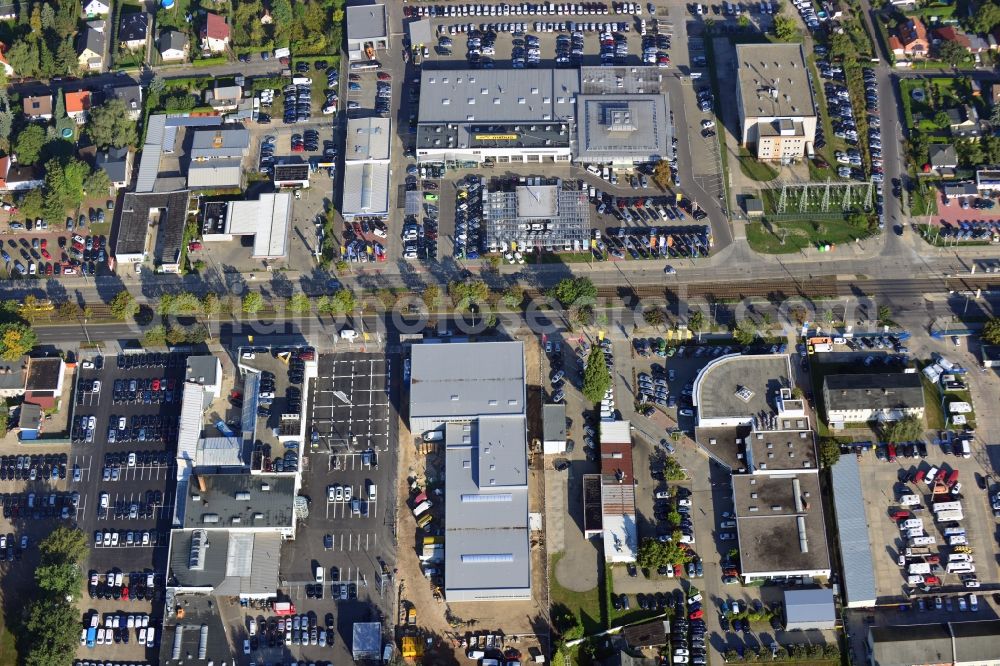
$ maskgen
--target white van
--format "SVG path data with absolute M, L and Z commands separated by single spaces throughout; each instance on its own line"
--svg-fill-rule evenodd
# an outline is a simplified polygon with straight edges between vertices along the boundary
M 368 501 L 372 502 L 376 501 L 377 491 L 377 485 L 372 481 L 368 481 Z
M 923 529 L 923 522 L 921 519 L 913 518 L 911 519 L 904 520 L 899 523 L 900 530 Z
M 324 581 L 324 571 L 322 566 L 316 566 L 314 574 L 315 582 L 322 584 Z
M 358 336 L 357 331 L 347 328 L 349 329 L 343 329 L 340 333 L 340 338 L 344 340 L 350 341 L 354 341 Z

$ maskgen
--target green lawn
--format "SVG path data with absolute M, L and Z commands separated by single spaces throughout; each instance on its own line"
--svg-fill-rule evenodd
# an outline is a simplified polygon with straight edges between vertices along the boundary
M 764 223 L 751 223 L 746 226 L 747 239 L 753 250 L 767 254 L 791 254 L 808 247 L 814 247 L 821 243 L 830 243 L 834 245 L 843 245 L 866 236 L 867 232 L 858 228 L 843 220 L 790 220 L 771 222 L 769 230 Z
M 0 664 L 15 664 L 20 663 L 17 651 L 15 638 L 12 632 L 6 627 L 4 615 L 0 612 Z
M 579 592 L 566 589 L 559 584 L 555 572 L 563 553 L 558 553 L 551 558 L 549 567 L 550 591 L 550 602 L 552 606 L 562 604 L 579 617 L 583 626 L 585 635 L 596 633 L 604 630 L 606 626 L 599 584 L 595 589 L 585 592 Z
M 774 168 L 767 164 L 756 159 L 744 150 L 741 150 L 739 158 L 740 167 L 743 174 L 749 178 L 758 181 L 769 181 L 773 180 L 778 176 L 778 172 Z

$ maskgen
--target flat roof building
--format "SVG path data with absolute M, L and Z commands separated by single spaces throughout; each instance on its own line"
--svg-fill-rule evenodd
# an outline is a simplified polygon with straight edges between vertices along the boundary
M 628 421 L 600 422 L 601 434 L 601 492 L 603 548 L 605 561 L 611 563 L 636 562 L 638 545 L 638 534 L 635 503 L 635 480 L 630 425 Z
M 293 539 L 295 531 L 295 520 L 293 508 L 296 481 L 294 475 L 274 474 L 257 474 L 253 475 L 233 473 L 217 474 L 196 472 L 190 480 L 183 501 L 185 505 L 182 526 L 188 529 L 200 528 L 205 529 L 225 528 L 236 531 L 270 531 Z
M 387 51 L 389 47 L 389 37 L 385 4 L 367 4 L 347 7 L 346 12 L 347 38 L 347 48 L 350 61 L 374 60 L 378 57 L 379 53 Z
M 115 257 L 119 263 L 140 263 L 149 258 L 151 248 L 153 264 L 166 272 L 178 272 L 184 225 L 187 219 L 189 196 L 188 190 L 160 193 L 126 193 L 121 206 L 121 211 L 117 218 L 117 228 L 114 234 Z
M 373 117 L 352 118 L 348 119 L 345 146 L 345 162 L 389 162 L 390 155 L 391 122 L 389 118 Z
M 869 662 L 870 666 L 915 666 L 928 664 L 958 666 L 994 666 L 1000 662 L 1000 620 L 991 619 L 977 621 L 885 626 L 870 626 L 867 637 Z
M 253 236 L 254 242 L 251 257 L 257 259 L 282 259 L 287 257 L 289 231 L 292 218 L 293 195 L 289 192 L 261 193 L 257 200 L 229 202 L 226 213 L 226 233 L 231 236 Z
M 774 397 L 777 391 L 790 385 L 790 367 L 787 355 L 766 354 L 762 355 L 748 355 L 733 354 L 717 358 L 706 365 L 698 374 L 694 382 L 693 401 L 698 410 L 697 420 L 699 427 L 724 427 L 752 423 L 755 415 L 774 411 Z
M 801 44 L 743 44 L 736 47 L 738 84 L 738 109 L 741 128 L 741 143 L 761 160 L 786 163 L 803 158 L 807 147 L 814 143 L 817 124 L 816 104 Z
M 664 94 L 637 94 L 633 95 L 577 95 L 576 100 L 577 115 L 576 132 L 577 143 L 574 161 L 595 164 L 608 164 L 625 167 L 666 158 L 670 147 L 671 127 L 668 110 L 668 96 Z
M 740 553 L 741 574 L 746 581 L 784 576 L 816 576 L 829 578 L 831 571 L 830 558 L 826 540 L 824 517 L 818 473 L 814 470 L 810 472 L 768 475 L 750 474 L 733 474 L 732 483 Z
M 832 427 L 842 427 L 846 423 L 862 423 L 872 421 L 895 421 L 912 414 L 923 420 L 925 407 L 922 380 L 918 373 L 877 373 L 871 374 L 829 375 L 823 379 L 823 398 L 827 419 Z
M 842 597 L 847 608 L 868 608 L 876 606 L 877 590 L 875 576 L 875 563 L 865 510 L 863 489 L 857 457 L 852 455 L 842 455 L 831 470 L 835 516 L 837 525 L 836 536 L 840 546 L 843 578 Z
M 543 405 L 543 451 L 545 455 L 564 453 L 566 449 L 566 408 L 564 403 L 556 403 Z
M 527 442 L 525 403 L 526 392 L 523 347 L 522 342 L 484 342 L 413 345 L 411 349 L 410 428 L 415 434 L 443 427 L 445 447 L 445 500 L 447 520 L 445 544 L 445 597 L 450 602 L 531 599 L 531 553 L 528 508 Z
M 813 589 L 792 589 L 784 591 L 785 631 L 800 630 L 834 630 L 837 620 L 837 614 L 832 588 L 815 588 Z
M 575 97 L 579 89 L 578 72 L 566 69 L 422 70 L 416 146 L 417 160 L 452 163 L 480 163 L 487 159 L 500 163 L 513 162 L 569 161 L 571 156 L 571 121 L 575 116 Z

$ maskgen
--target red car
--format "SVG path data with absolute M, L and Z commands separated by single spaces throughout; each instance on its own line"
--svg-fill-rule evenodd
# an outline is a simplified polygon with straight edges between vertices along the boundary
M 129 599 L 129 590 L 128 586 L 123 586 L 121 589 L 121 597 L 124 601 Z
M 681 577 L 683 573 L 683 569 L 681 565 L 682 564 L 675 564 L 673 565 L 674 569 L 674 575 L 677 579 Z
M 891 515 L 894 520 L 904 520 L 908 519 L 912 517 L 912 512 L 905 510 L 898 509 L 893 511 Z
M 49 263 L 46 263 L 46 275 L 49 276 L 53 275 L 53 265 Z
M 697 609 L 689 614 L 689 619 L 693 620 L 698 619 L 702 619 L 705 612 L 701 609 Z
M 297 143 L 292 145 L 292 151 L 295 152 L 303 152 L 304 150 L 304 144 L 300 143 Z
M 895 444 L 888 444 L 888 457 L 889 461 L 894 461 L 897 459 L 896 450 Z
M 931 575 L 929 576 L 925 576 L 924 582 L 928 585 L 941 585 L 941 579 L 936 576 Z
M 40 242 L 40 246 L 43 250 L 47 248 L 47 239 L 41 239 Z
M 390 81 L 391 79 L 391 75 L 385 72 L 379 72 L 377 75 L 378 80 L 383 81 Z
M 51 256 L 49 252 L 44 248 L 43 247 L 40 251 L 42 256 L 47 260 L 51 260 Z
M 158 379 L 153 379 L 151 387 L 153 391 L 159 391 L 160 387 L 160 379 L 156 378 Z
M 189 251 L 201 250 L 203 247 L 201 242 L 195 241 L 193 241 L 189 243 Z

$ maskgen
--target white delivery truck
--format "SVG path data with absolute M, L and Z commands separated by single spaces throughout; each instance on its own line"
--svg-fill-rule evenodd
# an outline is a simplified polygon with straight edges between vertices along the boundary
M 968 541 L 966 536 L 963 534 L 958 535 L 954 535 L 947 537 L 949 546 L 953 546 L 968 545 Z
M 925 580 L 923 575 L 907 575 L 907 584 L 912 586 L 916 586 L 924 584 Z

